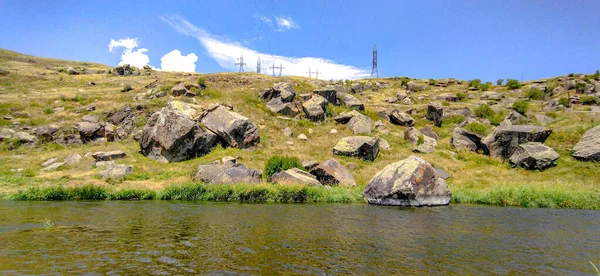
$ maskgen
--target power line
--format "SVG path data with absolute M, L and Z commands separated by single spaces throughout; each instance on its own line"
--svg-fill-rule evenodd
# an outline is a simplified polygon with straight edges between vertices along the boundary
M 257 73 L 260 74 L 261 72 L 261 64 L 260 55 L 257 60 Z
M 279 67 L 276 67 L 274 63 L 273 64 L 271 67 L 268 68 L 271 68 L 273 71 L 272 76 L 275 76 L 275 69 Z
M 308 72 L 305 73 L 308 73 L 310 79 L 311 77 L 312 79 L 312 72 L 310 67 Z
M 239 72 L 244 72 L 244 67 L 246 64 L 244 62 L 244 58 L 242 53 L 239 59 L 238 57 L 239 62 L 234 64 L 235 65 L 239 65 Z
M 316 77 L 316 79 L 318 79 L 319 73 L 318 67 L 315 73 Z
M 378 73 L 377 56 L 377 49 L 375 44 L 373 51 L 372 68 L 371 78 L 373 78 L 374 74 L 378 79 L 379 77 Z
M 282 71 L 285 67 L 282 66 L 282 63 L 280 63 L 279 70 L 279 77 L 281 77 L 282 73 Z

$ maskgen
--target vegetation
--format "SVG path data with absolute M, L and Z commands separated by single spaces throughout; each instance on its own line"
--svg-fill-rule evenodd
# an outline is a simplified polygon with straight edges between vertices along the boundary
M 527 94 L 527 97 L 532 100 L 544 100 L 545 96 L 545 93 L 539 89 L 534 87 L 530 88 Z
M 457 94 L 456 92 L 456 98 L 457 96 L 458 100 L 462 102 L 463 101 L 467 98 L 467 94 L 466 94 L 462 92 L 458 92 Z
M 428 83 L 430 84 L 428 85 L 435 86 L 437 83 L 435 79 L 429 79 Z
M 598 97 L 589 95 L 583 95 L 585 96 L 581 96 L 580 100 L 581 104 L 586 105 L 596 105 L 600 104 L 600 100 Z
M 522 84 L 519 83 L 518 80 L 512 79 L 508 79 L 506 85 L 509 89 L 513 90 L 518 89 L 522 87 Z
M 197 82 L 197 83 L 201 88 L 205 88 L 207 87 L 206 82 L 206 78 L 204 77 L 200 77 Z
M 596 80 L 600 80 L 600 70 L 596 70 L 594 74 L 593 73 L 592 78 Z
M 575 86 L 576 91 L 581 92 L 585 91 L 587 88 L 587 84 L 583 82 L 577 82 Z
M 128 84 L 126 85 L 122 88 L 120 92 L 127 92 L 133 90 L 133 87 L 130 85 Z
M 493 86 L 491 82 L 487 82 L 484 84 L 480 84 L 479 86 L 479 90 L 482 91 L 487 91 L 493 87 L 491 86 Z
M 490 133 L 491 132 L 491 128 L 490 127 L 478 122 L 471 122 L 463 128 L 473 133 L 478 134 L 482 136 L 484 136 Z
M 529 102 L 525 101 L 517 101 L 513 103 L 512 108 L 516 111 L 522 115 L 526 115 L 526 113 L 529 108 Z
M 503 84 L 504 80 L 505 79 L 498 79 L 496 82 L 497 85 L 500 86 Z
M 291 168 L 296 168 L 303 169 L 301 161 L 297 157 L 293 157 L 281 156 L 275 155 L 268 159 L 265 164 L 264 175 L 268 180 L 273 175 L 281 171 L 284 171 Z
M 479 88 L 481 84 L 481 80 L 479 79 L 474 79 L 468 82 L 468 84 L 469 87 L 474 87 Z

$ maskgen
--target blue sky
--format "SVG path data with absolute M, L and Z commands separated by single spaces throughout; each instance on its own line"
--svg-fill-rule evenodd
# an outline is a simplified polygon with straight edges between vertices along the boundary
M 107 1 L 14 1 L 0 0 L 0 47 L 32 55 L 74 60 L 92 61 L 112 65 L 120 64 L 124 54 L 127 61 L 143 62 L 148 59 L 150 66 L 167 70 L 208 72 L 235 71 L 236 58 L 243 52 L 248 71 L 256 71 L 256 59 L 259 55 L 263 61 L 263 72 L 272 72 L 267 67 L 280 62 L 285 67 L 283 74 L 305 75 L 308 70 L 320 69 L 322 79 L 356 78 L 371 75 L 371 52 L 375 43 L 379 51 L 379 72 L 382 77 L 405 76 L 421 78 L 441 78 L 480 79 L 494 81 L 499 78 L 534 79 L 574 73 L 591 73 L 600 68 L 600 40 L 597 30 L 600 26 L 600 1 L 507 1 L 341 1 L 306 0 L 302 1 L 243 0 L 231 1 L 167 1 L 163 2 Z M 112 39 L 114 48 L 108 51 Z

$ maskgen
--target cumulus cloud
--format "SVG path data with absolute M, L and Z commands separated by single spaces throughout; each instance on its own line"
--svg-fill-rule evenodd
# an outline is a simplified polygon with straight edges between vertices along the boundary
M 195 72 L 195 67 L 196 67 L 195 63 L 199 58 L 193 53 L 183 56 L 179 50 L 173 50 L 173 51 L 165 55 L 161 59 L 161 69 L 165 71 L 176 71 L 191 72 Z
M 318 69 L 320 79 L 353 79 L 364 78 L 370 76 L 369 72 L 363 69 L 348 65 L 338 64 L 333 61 L 316 57 L 291 57 L 262 53 L 244 46 L 237 42 L 226 41 L 226 39 L 215 36 L 202 29 L 195 26 L 179 16 L 161 17 L 161 19 L 182 34 L 196 38 L 206 50 L 207 55 L 213 59 L 222 67 L 231 70 L 236 70 L 237 68 L 235 64 L 242 53 L 247 64 L 253 64 L 260 57 L 263 67 L 263 72 L 270 73 L 274 71 L 268 67 L 282 65 L 284 68 L 282 74 L 286 75 L 307 76 L 306 72 L 311 68 L 313 72 Z M 254 68 L 254 66 L 248 66 L 248 68 Z M 279 73 L 276 68 L 275 74 Z
M 123 51 L 121 55 L 121 60 L 118 65 L 128 64 L 140 68 L 148 64 L 150 60 L 148 56 L 144 53 L 149 51 L 145 48 L 134 49 L 138 47 L 137 39 L 127 38 L 117 40 L 111 39 L 109 46 L 109 52 L 111 52 L 116 48 L 123 48 Z
M 299 27 L 298 26 L 291 18 L 287 17 L 275 17 L 275 20 L 278 27 L 277 31 L 283 31 L 291 29 L 296 29 Z

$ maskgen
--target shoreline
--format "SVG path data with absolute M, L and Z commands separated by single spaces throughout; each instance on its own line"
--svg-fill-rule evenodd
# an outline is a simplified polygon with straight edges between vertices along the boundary
M 352 187 L 326 187 L 265 184 L 246 184 L 220 185 L 197 183 L 186 183 L 173 185 L 159 189 L 147 189 L 139 188 L 119 189 L 115 187 L 95 185 L 88 185 L 76 187 L 51 186 L 42 188 L 34 187 L 10 193 L 2 193 L 0 198 L 4 200 L 27 201 L 66 201 L 89 200 L 173 200 L 227 202 L 262 203 L 362 203 L 367 204 L 362 194 L 362 188 L 358 186 Z M 600 210 L 600 194 L 592 191 L 577 191 L 562 189 L 541 189 L 523 185 L 519 186 L 490 188 L 484 189 L 452 188 L 453 195 L 450 204 L 471 204 L 510 207 Z

